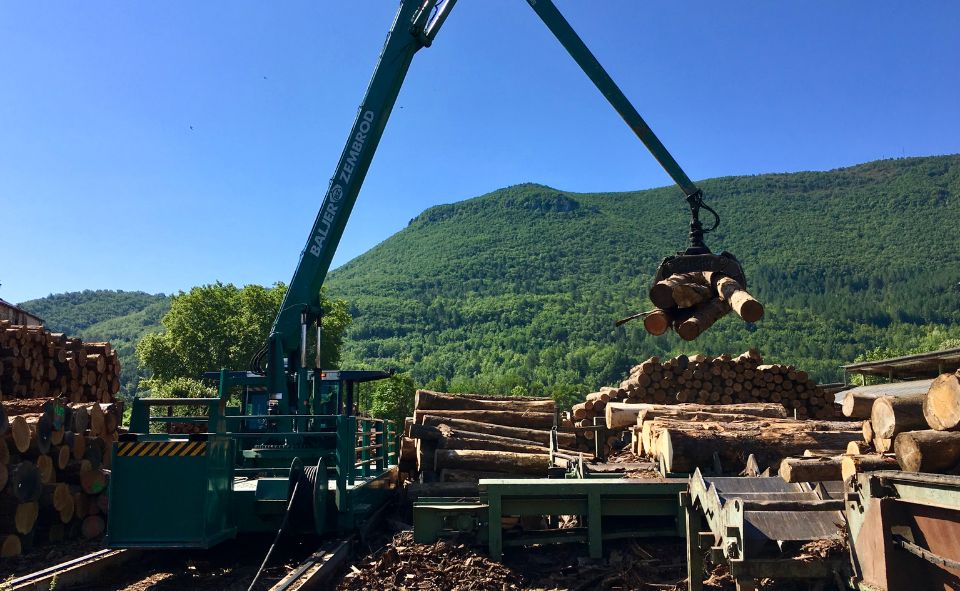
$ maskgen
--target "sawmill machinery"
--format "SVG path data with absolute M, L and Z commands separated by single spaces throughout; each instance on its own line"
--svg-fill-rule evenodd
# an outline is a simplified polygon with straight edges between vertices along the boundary
M 318 533 L 343 533 L 359 527 L 380 509 L 397 483 L 396 430 L 391 422 L 357 417 L 356 395 L 358 384 L 388 377 L 388 373 L 323 370 L 320 361 L 323 320 L 320 291 L 412 59 L 419 50 L 430 46 L 455 4 L 455 0 L 402 0 L 351 130 L 265 346 L 252 361 L 250 371 L 221 371 L 209 376 L 219 394 L 208 398 L 138 398 L 133 401 L 131 429 L 114 445 L 107 544 L 114 547 L 210 547 L 246 531 L 274 531 L 289 521 L 293 530 Z M 530 6 L 684 192 L 690 208 L 689 248 L 663 261 L 656 278 L 689 271 L 716 271 L 746 283 L 737 260 L 727 253 L 713 254 L 704 244 L 704 234 L 716 227 L 720 217 L 702 201 L 704 197 L 550 0 L 528 0 Z M 698 218 L 702 209 L 715 216 L 708 228 Z M 197 433 L 186 427 L 198 424 Z

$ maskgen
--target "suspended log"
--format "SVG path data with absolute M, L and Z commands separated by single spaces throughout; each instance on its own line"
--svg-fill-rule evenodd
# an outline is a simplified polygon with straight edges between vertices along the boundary
M 425 390 L 416 390 L 414 408 L 419 411 L 430 410 L 448 410 L 453 411 L 462 410 L 499 411 L 519 412 L 524 411 L 551 414 L 555 412 L 555 402 L 551 399 L 529 399 L 522 397 L 514 397 L 507 399 L 488 399 L 472 398 L 461 395 L 444 393 Z
M 712 299 L 698 305 L 694 308 L 691 316 L 678 324 L 675 324 L 675 329 L 678 335 L 685 341 L 692 341 L 705 332 L 718 320 L 727 314 L 730 310 L 730 305 L 725 301 L 718 299 Z
M 957 430 L 960 425 L 960 374 L 943 374 L 933 380 L 929 388 L 923 410 L 926 421 L 930 428 L 940 431 Z
M 918 395 L 879 398 L 874 401 L 871 417 L 871 424 L 875 437 L 890 439 L 905 431 L 927 428 L 927 422 L 923 410 L 926 394 L 916 394 Z
M 752 323 L 760 320 L 764 314 L 764 307 L 734 279 L 724 276 L 718 276 L 716 282 L 715 286 L 720 298 L 728 304 L 737 315 L 741 317 L 744 321 Z
M 960 465 L 960 432 L 950 431 L 922 430 L 900 433 L 895 440 L 894 447 L 896 458 L 902 470 L 920 472 L 943 473 L 951 472 Z
M 651 301 L 658 308 L 662 309 L 677 308 L 677 303 L 674 298 L 675 289 L 681 289 L 685 286 L 690 284 L 703 286 L 709 288 L 706 281 L 701 273 L 687 273 L 683 274 L 676 274 L 669 277 L 654 284 L 649 291 L 649 296 Z
M 435 469 L 455 469 L 510 473 L 511 474 L 527 474 L 545 476 L 550 463 L 550 454 L 537 454 L 489 451 L 483 450 L 459 450 L 437 449 L 435 459 Z
M 841 460 L 841 465 L 842 479 L 846 481 L 860 473 L 866 472 L 886 470 L 898 470 L 899 466 L 896 458 L 888 455 L 874 454 L 866 454 L 862 455 L 846 455 Z
M 651 311 L 644 316 L 644 329 L 650 334 L 656 336 L 660 336 L 666 333 L 672 324 L 672 320 L 668 312 L 659 308 Z
M 788 483 L 809 482 L 838 481 L 842 479 L 841 461 L 840 457 L 815 457 L 811 458 L 786 458 L 780 463 L 779 476 Z
M 422 423 L 422 417 L 427 415 L 472 421 L 505 426 L 532 429 L 551 429 L 554 422 L 554 414 L 543 412 L 494 411 L 488 410 L 432 410 L 415 410 L 414 417 L 416 423 Z

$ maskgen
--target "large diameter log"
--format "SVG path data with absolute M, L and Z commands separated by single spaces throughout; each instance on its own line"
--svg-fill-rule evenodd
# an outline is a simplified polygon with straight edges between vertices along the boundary
M 756 322 L 761 319 L 764 314 L 764 306 L 750 294 L 735 280 L 729 277 L 723 276 L 719 276 L 715 286 L 720 298 L 729 304 L 733 311 L 746 322 Z
M 503 452 L 480 450 L 458 450 L 438 449 L 435 458 L 435 466 L 437 470 L 448 468 L 455 469 L 537 475 L 545 476 L 550 463 L 550 454 L 538 454 Z
M 783 460 L 780 465 L 779 472 L 780 477 L 788 483 L 838 481 L 842 479 L 841 461 L 839 457 L 816 457 L 814 458 L 788 458 Z
M 416 410 L 414 415 L 415 422 L 422 423 L 422 416 L 427 415 L 445 417 L 506 426 L 533 429 L 551 429 L 554 422 L 554 413 L 504 410 L 431 410 Z
M 676 274 L 669 277 L 654 284 L 649 291 L 649 296 L 651 301 L 657 308 L 666 309 L 677 307 L 677 303 L 674 299 L 674 289 L 689 284 L 698 284 L 706 286 L 706 282 L 701 273 L 686 273 L 684 274 Z
M 871 423 L 875 438 L 894 438 L 897 434 L 907 431 L 927 428 L 927 422 L 923 410 L 925 394 L 911 395 L 913 396 L 877 398 L 874 402 L 871 415 Z
M 923 430 L 900 433 L 894 441 L 894 449 L 897 461 L 902 470 L 923 472 L 944 473 L 954 471 L 960 464 L 960 432 L 949 431 Z
M 745 414 L 759 417 L 776 418 L 787 418 L 787 412 L 783 405 L 776 403 L 754 403 L 719 405 L 687 404 L 663 405 L 640 403 L 615 403 L 611 402 L 604 408 L 606 425 L 610 429 L 618 429 L 637 424 L 638 418 L 642 411 L 654 410 L 665 413 L 674 412 L 704 412 Z
M 415 441 L 409 437 L 403 437 L 401 442 L 400 459 L 403 461 L 416 462 L 416 452 Z
M 461 395 L 444 393 L 425 390 L 417 390 L 415 397 L 415 410 L 466 410 L 519 411 L 526 411 L 552 413 L 556 412 L 554 400 L 534 399 L 527 399 L 523 397 L 516 397 L 509 399 L 499 399 L 485 400 L 477 398 L 469 398 Z
M 929 427 L 937 431 L 957 430 L 960 425 L 960 374 L 943 374 L 933 380 L 928 390 L 923 412 Z
M 864 386 L 860 386 L 846 391 L 841 406 L 841 410 L 844 416 L 856 419 L 870 419 L 873 403 L 877 398 L 889 397 L 910 396 L 927 392 L 933 380 L 915 380 L 917 381 L 902 382 Z
M 759 464 L 777 471 L 783 458 L 801 456 L 806 449 L 829 449 L 844 450 L 849 441 L 859 440 L 861 435 L 858 431 L 795 431 L 779 429 L 766 429 L 761 431 L 681 430 L 666 429 L 660 433 L 657 443 L 657 451 L 667 470 L 678 473 L 692 472 L 696 467 L 712 467 L 714 452 L 718 456 L 725 472 L 738 473 L 744 469 L 747 456 L 753 454 Z
M 436 427 L 444 424 L 458 431 L 467 431 L 531 441 L 544 445 L 549 445 L 551 431 L 547 430 L 522 428 L 491 424 L 475 421 L 438 416 L 425 415 L 422 420 L 422 424 Z M 559 446 L 569 449 L 576 448 L 576 435 L 572 433 L 557 433 Z
M 889 455 L 873 454 L 864 454 L 862 455 L 846 455 L 841 460 L 841 474 L 844 481 L 846 481 L 860 473 L 885 470 L 897 470 L 899 467 L 897 460 Z

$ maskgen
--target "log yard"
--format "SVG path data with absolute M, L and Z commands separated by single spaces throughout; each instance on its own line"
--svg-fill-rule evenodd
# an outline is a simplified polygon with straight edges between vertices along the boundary
M 53 305 L 0 303 L 0 591 L 221 589 L 274 590 L 732 590 L 901 591 L 960 589 L 960 343 L 948 322 L 899 349 L 874 344 L 895 321 L 887 317 L 868 330 L 849 325 L 822 338 L 849 358 L 825 357 L 803 295 L 777 293 L 776 280 L 815 283 L 820 271 L 804 260 L 779 272 L 785 258 L 736 235 L 750 213 L 736 204 L 737 189 L 720 196 L 711 181 L 693 182 L 621 88 L 640 93 L 629 77 L 662 75 L 642 60 L 612 77 L 591 48 L 574 28 L 552 0 L 516 2 L 576 76 L 583 77 L 604 116 L 623 119 L 630 142 L 645 149 L 676 185 L 647 196 L 678 215 L 665 215 L 657 252 L 623 258 L 633 277 L 602 276 L 610 292 L 566 282 L 558 300 L 539 293 L 492 313 L 483 299 L 490 284 L 479 281 L 460 293 L 474 308 L 444 308 L 457 298 L 440 288 L 400 306 L 403 324 L 441 318 L 403 353 L 387 324 L 347 326 L 389 300 L 371 291 L 346 302 L 330 292 L 331 278 L 350 277 L 353 262 L 338 269 L 334 257 L 387 124 L 417 52 L 431 47 L 457 3 L 453 0 L 401 0 L 290 282 L 256 290 L 215 283 L 151 303 L 129 304 L 142 295 L 117 292 L 127 303 L 98 303 L 133 315 L 137 338 L 114 317 L 98 329 Z M 599 200 L 537 188 L 508 191 L 495 215 L 520 209 L 547 220 L 595 215 Z M 471 323 L 471 316 L 492 316 L 515 332 L 496 344 L 495 362 L 427 359 L 429 346 L 453 341 L 467 356 L 480 329 L 451 338 L 441 330 Z M 563 305 L 592 289 L 611 301 L 586 335 L 605 333 L 611 344 L 564 355 L 550 348 L 575 336 Z M 473 200 L 461 209 L 429 209 L 401 232 L 436 227 L 483 205 Z M 773 240 L 813 252 L 819 227 L 779 233 Z M 496 383 L 473 379 L 498 362 L 525 368 Z M 555 316 L 550 328 L 509 317 L 526 306 Z M 389 335 L 360 354 L 344 340 Z M 501 254 L 494 243 L 474 248 L 477 262 Z M 529 267 L 550 267 L 573 253 L 564 250 Z M 891 314 L 907 324 L 923 314 L 912 307 Z M 869 316 L 853 297 L 842 303 L 851 316 Z M 391 289 L 431 280 L 396 275 Z M 498 260 L 487 265 L 504 277 L 516 272 Z M 942 286 L 934 288 L 955 312 L 957 300 Z M 859 291 L 884 288 L 882 280 L 865 280 Z M 934 196 L 940 208 L 953 194 L 945 188 Z M 629 297 L 607 297 L 623 282 Z M 826 280 L 812 291 L 822 295 L 835 285 Z M 651 114 L 667 131 L 677 122 Z M 745 258 L 709 246 L 723 242 Z M 85 265 L 95 241 L 83 239 Z M 474 259 L 447 264 L 475 270 Z M 257 239 L 280 229 L 257 227 Z M 770 217 L 791 216 L 789 203 Z M 689 141 L 670 131 L 672 145 Z M 69 247 L 57 255 L 80 259 Z

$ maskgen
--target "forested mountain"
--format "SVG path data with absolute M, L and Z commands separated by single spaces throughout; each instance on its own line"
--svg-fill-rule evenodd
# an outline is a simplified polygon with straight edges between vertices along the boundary
M 960 338 L 960 258 L 956 245 L 960 190 L 960 155 L 879 161 L 832 171 L 719 178 L 701 182 L 709 204 L 719 210 L 724 222 L 707 240 L 712 248 L 736 253 L 745 268 L 750 290 L 768 307 L 764 320 L 747 326 L 734 316 L 726 317 L 694 343 L 684 343 L 674 336 L 650 337 L 637 321 L 615 330 L 613 320 L 649 306 L 646 293 L 661 258 L 685 246 L 688 212 L 679 190 L 673 187 L 626 193 L 571 193 L 532 183 L 505 188 L 477 198 L 427 209 L 398 234 L 333 272 L 327 282 L 330 296 L 348 299 L 354 320 L 344 345 L 344 365 L 410 370 L 416 382 L 454 390 L 568 392 L 618 382 L 634 362 L 655 354 L 739 352 L 753 346 L 775 361 L 796 363 L 826 382 L 839 378 L 838 366 L 879 347 L 900 350 L 935 346 L 947 338 Z M 123 354 L 125 389 L 130 393 L 137 386 L 133 343 L 154 327 L 169 306 L 169 297 L 136 292 L 84 291 L 23 302 L 22 307 L 45 318 L 50 328 L 93 340 L 111 340 Z
M 19 306 L 43 318 L 47 327 L 51 330 L 79 337 L 86 341 L 110 341 L 117 350 L 121 361 L 122 371 L 121 380 L 123 393 L 130 394 L 135 391 L 139 377 L 134 347 L 144 334 L 159 327 L 159 321 L 170 305 L 169 298 L 162 294 L 105 290 L 87 290 L 80 292 L 62 293 L 24 302 Z
M 744 266 L 751 291 L 767 305 L 767 317 L 752 326 L 730 315 L 694 343 L 684 343 L 674 336 L 650 337 L 637 322 L 615 330 L 613 320 L 649 306 L 646 295 L 654 271 L 664 256 L 684 246 L 688 213 L 679 190 L 673 187 L 636 192 L 580 194 L 532 184 L 514 186 L 462 202 L 430 208 L 409 223 L 408 227 L 333 273 L 327 283 L 331 294 L 349 300 L 354 320 L 345 344 L 345 362 L 409 370 L 420 384 L 442 376 L 452 389 L 509 390 L 515 386 L 553 389 L 591 388 L 619 381 L 631 365 L 652 354 L 739 352 L 755 346 L 771 359 L 798 364 L 826 382 L 840 378 L 838 366 L 876 347 L 906 349 L 957 335 L 960 324 L 960 261 L 956 246 L 956 222 L 960 205 L 960 155 L 879 161 L 831 171 L 720 178 L 702 182 L 709 203 L 724 220 L 707 245 L 735 253 Z

